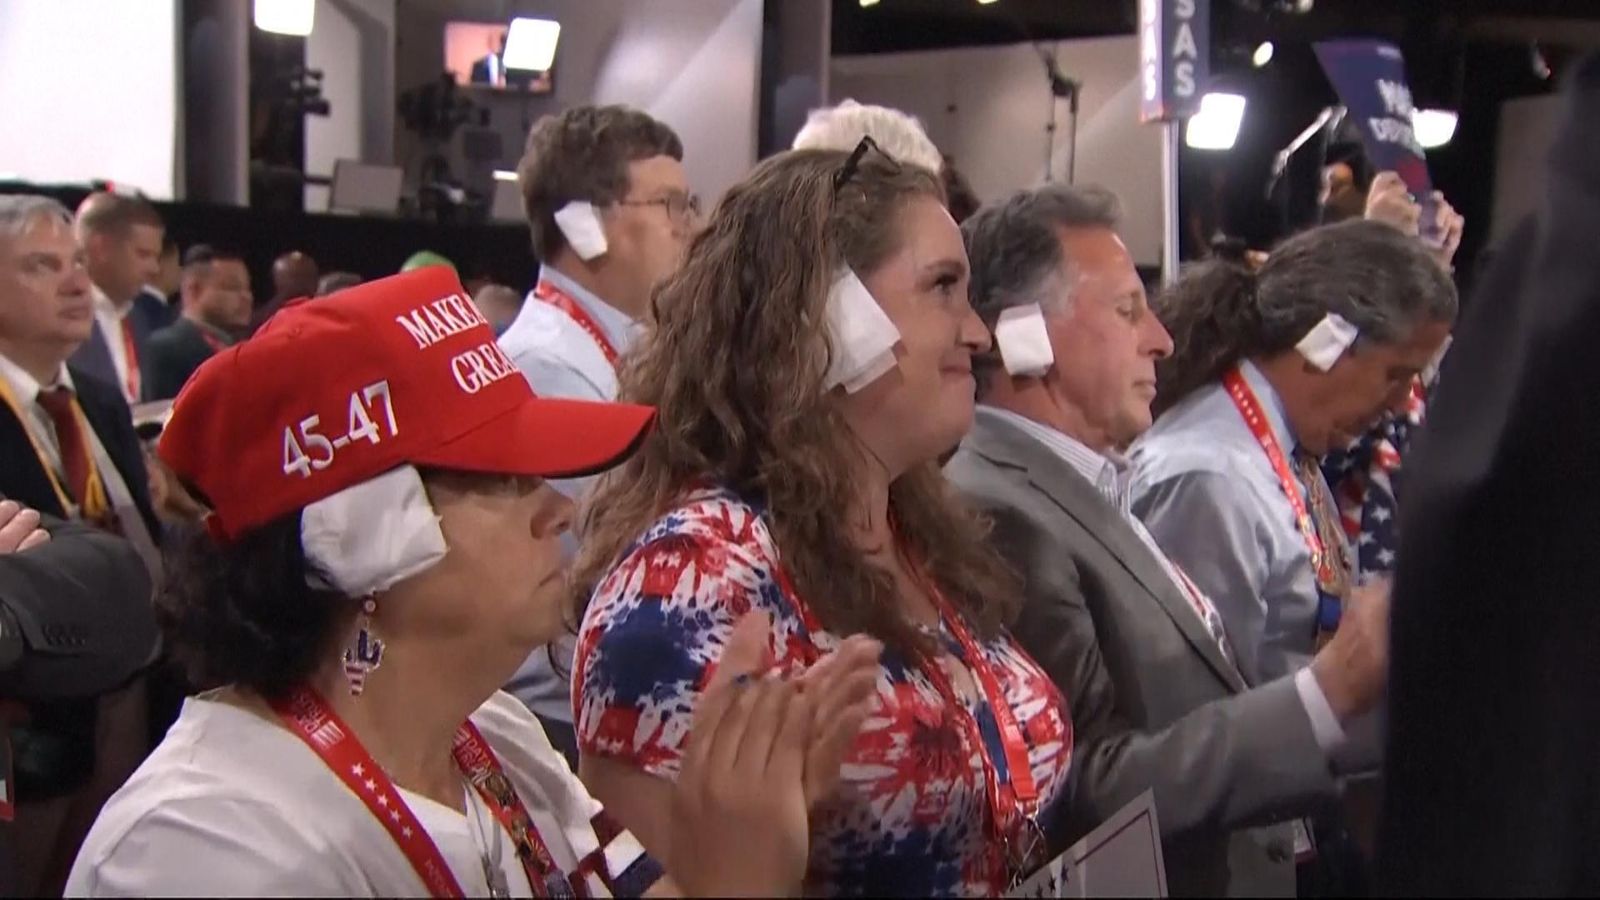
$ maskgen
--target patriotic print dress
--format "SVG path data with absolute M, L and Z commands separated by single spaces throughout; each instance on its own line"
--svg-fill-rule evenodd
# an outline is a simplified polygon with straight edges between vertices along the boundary
M 737 619 L 752 609 L 765 610 L 774 625 L 770 642 L 779 667 L 796 674 L 838 646 L 838 636 L 809 628 L 802 599 L 793 596 L 769 531 L 757 508 L 726 490 L 709 488 L 691 494 L 650 528 L 599 585 L 583 619 L 573 677 L 575 714 L 581 752 L 628 763 L 656 777 L 676 778 L 697 698 Z M 995 718 L 963 665 L 961 644 L 946 631 L 939 660 L 983 737 L 981 748 L 922 669 L 887 649 L 880 664 L 875 708 L 846 757 L 838 793 L 812 815 L 812 845 L 804 891 L 814 895 L 997 896 L 1009 886 L 1004 850 L 992 834 L 984 757 L 1005 762 Z M 1071 724 L 1062 696 L 1044 672 L 1007 634 L 979 645 L 1021 727 L 1039 796 L 1038 822 L 1048 823 L 1065 788 L 1072 746 Z

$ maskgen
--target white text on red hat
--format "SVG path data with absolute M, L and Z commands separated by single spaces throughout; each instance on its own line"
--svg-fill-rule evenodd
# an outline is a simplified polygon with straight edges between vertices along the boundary
M 487 327 L 488 323 L 471 301 L 459 294 L 453 293 L 447 296 L 416 307 L 408 313 L 396 316 L 395 320 L 417 343 L 419 349 L 425 349 L 443 339 L 477 327 Z

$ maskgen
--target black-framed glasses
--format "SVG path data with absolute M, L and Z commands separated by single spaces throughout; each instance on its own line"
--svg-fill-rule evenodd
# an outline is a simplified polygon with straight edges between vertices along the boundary
M 646 200 L 618 200 L 617 205 L 634 207 L 661 206 L 666 212 L 670 220 L 676 223 L 686 222 L 692 217 L 698 217 L 701 211 L 701 204 L 698 195 L 674 193 L 661 198 Z
M 872 137 L 864 135 L 853 150 L 843 165 L 833 176 L 833 192 L 835 196 L 857 173 L 863 160 L 869 151 L 875 152 L 897 172 L 900 164 L 879 146 Z

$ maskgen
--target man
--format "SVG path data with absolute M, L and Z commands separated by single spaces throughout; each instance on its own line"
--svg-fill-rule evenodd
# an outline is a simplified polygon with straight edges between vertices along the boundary
M 497 283 L 489 282 L 478 288 L 473 294 L 474 303 L 489 323 L 496 335 L 502 335 L 519 314 L 525 299 L 513 289 Z
M 1012 631 L 1067 695 L 1077 738 L 1065 838 L 1076 839 L 1147 788 L 1152 789 L 1162 825 L 1168 882 L 1173 895 L 1286 895 L 1294 892 L 1294 816 L 1311 814 L 1338 794 L 1333 756 L 1342 743 L 1341 722 L 1372 707 L 1381 686 L 1385 651 L 1378 623 L 1364 620 L 1347 629 L 1305 669 L 1252 689 L 1245 683 L 1213 603 L 1157 546 L 1129 509 L 1129 466 L 1118 452 L 1150 425 L 1156 360 L 1171 353 L 1171 339 L 1149 308 L 1133 260 L 1116 233 L 1118 203 L 1104 190 L 1053 185 L 1019 193 L 979 212 L 963 226 L 971 261 L 974 306 L 989 325 L 1035 309 L 1049 348 L 1026 375 L 1010 375 L 991 358 L 978 361 L 980 404 L 973 429 L 946 473 L 995 523 L 994 543 L 1025 577 L 1025 605 Z M 999 351 L 1014 368 L 1023 349 L 1005 323 L 998 326 Z
M 500 342 L 540 396 L 606 401 L 617 399 L 617 359 L 628 349 L 648 311 L 652 289 L 675 271 L 698 224 L 699 201 L 690 191 L 682 162 L 683 150 L 678 136 L 666 125 L 637 110 L 621 106 L 584 106 L 541 119 L 532 129 L 518 171 L 535 252 L 542 263 L 536 285 Z M 570 689 L 564 676 L 553 671 L 544 651 L 539 651 L 508 687 L 541 718 L 556 745 L 575 759 Z M 556 484 L 567 496 L 578 496 L 587 482 L 575 479 Z M 570 663 L 571 645 L 556 649 Z
M 0 493 L 40 512 L 123 534 L 141 553 L 151 571 L 159 571 L 158 526 L 148 493 L 148 475 L 123 394 L 114 386 L 73 370 L 66 362 L 96 327 L 95 299 L 84 263 L 88 249 L 79 245 L 68 210 L 51 199 L 29 195 L 0 196 L 0 425 Z M 104 798 L 135 768 L 149 746 L 143 683 L 137 683 L 101 700 L 51 701 L 30 706 L 26 724 L 13 730 L 19 806 L 19 836 L 27 841 L 22 860 L 37 867 L 32 893 L 58 891 L 76 848 Z M 91 236 L 100 224 L 90 215 Z
M 488 34 L 485 44 L 487 54 L 473 62 L 469 80 L 473 84 L 501 87 L 507 86 L 507 75 L 503 59 L 508 33 L 505 29 Z
M 145 392 L 150 401 L 174 398 L 196 369 L 209 357 L 234 343 L 249 326 L 253 304 L 248 270 L 241 254 L 197 244 L 186 256 L 181 285 L 182 319 L 152 336 L 145 358 Z
M 0 500 L 0 705 L 94 696 L 115 689 L 150 661 L 159 642 L 151 598 L 152 578 L 135 550 L 124 540 L 90 527 L 43 516 L 11 500 Z M 22 896 L 41 893 L 38 873 L 46 862 L 35 857 L 23 860 L 16 845 L 36 846 L 30 835 L 14 835 L 12 823 L 0 821 L 0 896 Z M 10 776 L 11 749 L 5 721 L 0 720 L 0 809 L 16 802 Z
M 155 329 L 163 328 L 173 323 L 179 316 L 177 297 L 180 287 L 182 264 L 181 255 L 177 244 L 168 233 L 163 238 L 161 254 L 158 267 L 159 274 L 154 282 L 145 285 L 144 293 L 160 302 L 161 315 L 153 318 Z M 153 314 L 157 308 L 150 306 Z
M 1384 896 L 1594 896 L 1600 893 L 1600 856 L 1595 853 L 1596 824 L 1600 819 L 1600 708 L 1589 688 L 1600 680 L 1600 603 L 1595 602 L 1600 576 L 1600 472 L 1593 464 L 1600 428 L 1593 406 L 1600 382 L 1594 347 L 1600 336 L 1600 259 L 1593 246 L 1600 220 L 1600 55 L 1573 62 L 1536 212 L 1512 231 L 1464 312 L 1428 422 L 1411 458 L 1402 528 L 1404 551 L 1397 573 L 1387 778 L 1379 856 L 1379 887 Z
M 269 301 L 253 313 L 249 327 L 252 334 L 285 303 L 296 298 L 315 296 L 319 280 L 319 267 L 313 258 L 301 251 L 294 251 L 282 255 L 275 259 L 271 271 L 273 294 Z
M 84 373 L 120 388 L 124 404 L 132 405 L 144 399 L 141 382 L 141 358 L 150 334 L 170 320 L 167 307 L 145 291 L 145 286 L 159 279 L 164 227 L 160 216 L 149 203 L 139 198 L 101 192 L 89 195 L 78 207 L 76 223 L 77 236 L 91 284 L 94 320 L 90 335 L 73 357 L 72 363 Z

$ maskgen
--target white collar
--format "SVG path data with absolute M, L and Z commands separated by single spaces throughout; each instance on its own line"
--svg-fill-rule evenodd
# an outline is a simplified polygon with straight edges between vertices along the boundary
M 1131 509 L 1131 482 L 1133 470 L 1126 458 L 1115 451 L 1104 453 L 1096 451 L 1069 435 L 1009 410 L 981 403 L 977 409 L 979 415 L 993 415 L 1013 425 L 1042 443 L 1058 457 L 1067 463 L 1119 510 L 1126 513 Z
M 39 394 L 44 387 L 64 386 L 76 393 L 75 386 L 65 363 L 61 364 L 56 378 L 51 385 L 43 385 L 19 365 L 0 353 L 0 377 L 4 378 L 19 402 L 27 404 L 35 403 Z
M 549 282 L 568 295 L 594 319 L 607 339 L 619 352 L 626 351 L 639 330 L 639 323 L 622 311 L 611 305 L 564 273 L 549 265 L 542 265 L 539 271 L 539 280 Z
M 1279 446 L 1287 452 L 1291 452 L 1300 445 L 1288 423 L 1286 410 L 1283 400 L 1262 371 L 1250 359 L 1240 360 L 1239 367 L 1241 375 L 1262 406 Z

